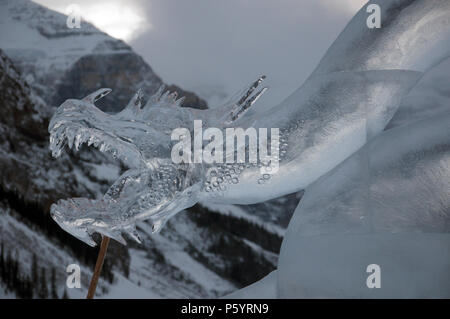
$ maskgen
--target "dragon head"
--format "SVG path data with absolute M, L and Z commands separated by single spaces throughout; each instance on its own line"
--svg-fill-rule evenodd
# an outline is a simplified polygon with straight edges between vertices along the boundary
M 92 238 L 93 233 L 99 233 L 126 244 L 125 240 L 122 236 L 123 232 L 138 242 L 142 242 L 136 228 L 136 223 L 145 220 L 150 220 L 153 232 L 157 232 L 171 216 L 182 210 L 195 204 L 198 200 L 196 196 L 200 191 L 201 183 L 197 178 L 202 175 L 193 171 L 194 166 L 189 166 L 168 164 L 160 166 L 158 170 L 151 170 L 131 169 L 125 172 L 109 189 L 102 199 L 73 198 L 59 201 L 51 206 L 51 216 L 63 229 L 84 242 L 92 246 L 97 244 Z
M 139 90 L 122 111 L 115 114 L 104 113 L 95 106 L 95 102 L 109 93 L 111 89 L 100 89 L 80 100 L 70 99 L 64 102 L 56 111 L 49 124 L 50 148 L 54 157 L 59 157 L 66 146 L 78 150 L 83 143 L 96 147 L 102 152 L 108 152 L 123 162 L 128 169 L 109 189 L 102 199 L 73 198 L 68 200 L 61 200 L 51 207 L 52 218 L 66 231 L 90 245 L 96 244 L 92 237 L 92 233 L 99 233 L 125 243 L 121 234 L 125 233 L 140 242 L 136 229 L 136 222 L 146 220 L 152 223 L 153 231 L 158 231 L 171 216 L 197 202 L 203 188 L 205 166 L 201 164 L 183 163 L 173 163 L 171 155 L 172 147 L 176 142 L 171 139 L 172 131 L 177 128 L 186 128 L 193 131 L 194 119 L 206 119 L 220 127 L 228 126 L 244 115 L 247 111 L 266 90 L 255 91 L 265 76 L 263 76 L 242 91 L 235 100 L 220 108 L 199 111 L 189 108 L 180 108 L 183 98 L 177 99 L 177 93 L 164 92 L 164 85 L 142 107 L 142 94 Z
M 157 159 L 170 157 L 170 132 L 177 127 L 185 127 L 192 122 L 192 115 L 190 111 L 179 107 L 184 98 L 176 100 L 176 93 L 163 92 L 165 87 L 163 86 L 150 98 L 146 105 L 142 108 L 142 92 L 138 91 L 123 110 L 116 114 L 105 113 L 96 107 L 94 103 L 112 91 L 108 89 L 100 89 L 81 100 L 71 99 L 65 101 L 56 111 L 49 124 L 50 142 L 50 148 L 54 157 L 58 157 L 66 145 L 77 150 L 83 144 L 93 145 L 103 152 L 109 152 L 115 157 L 119 159 L 128 167 L 144 167 L 152 164 Z
M 81 198 L 62 200 L 51 206 L 51 217 L 66 231 L 90 245 L 95 245 L 91 235 L 96 232 L 126 243 L 120 233 L 125 232 L 135 239 L 139 241 L 135 226 L 138 220 L 148 219 L 152 221 L 153 228 L 156 232 L 172 214 L 196 203 L 194 188 L 200 184 L 197 178 L 202 174 L 193 174 L 197 166 L 172 163 L 170 156 L 171 148 L 171 131 L 178 127 L 186 127 L 193 122 L 191 112 L 179 107 L 183 99 L 176 99 L 176 94 L 167 92 L 161 87 L 142 108 L 142 93 L 138 91 L 123 110 L 116 114 L 106 114 L 93 104 L 112 90 L 100 89 L 81 100 L 70 99 L 64 102 L 56 111 L 49 124 L 50 148 L 54 157 L 58 157 L 66 146 L 78 150 L 83 143 L 96 147 L 103 152 L 108 152 L 123 162 L 128 169 L 110 188 L 103 198 L 97 200 Z

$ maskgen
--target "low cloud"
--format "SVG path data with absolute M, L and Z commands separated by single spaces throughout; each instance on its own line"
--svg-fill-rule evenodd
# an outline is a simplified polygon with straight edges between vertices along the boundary
M 91 1 L 82 0 L 75 2 L 84 10 L 96 10 L 91 16 L 101 16 L 100 11 L 105 8 L 103 14 L 108 14 L 108 6 L 125 4 L 137 15 L 133 20 L 133 14 L 114 17 L 117 30 L 133 30 L 126 40 L 133 46 L 162 78 L 165 82 L 178 84 L 186 89 L 194 90 L 214 104 L 223 102 L 224 97 L 236 91 L 262 74 L 267 74 L 270 89 L 259 103 L 261 108 L 275 105 L 299 86 L 313 70 L 329 46 L 357 10 L 364 4 L 365 0 L 230 0 L 222 1 L 200 0 L 162 0 L 96 1 L 95 9 L 91 5 Z M 61 10 L 74 1 L 36 0 L 36 2 Z M 92 22 L 100 27 L 100 23 L 93 18 Z M 114 25 L 107 27 L 112 30 Z

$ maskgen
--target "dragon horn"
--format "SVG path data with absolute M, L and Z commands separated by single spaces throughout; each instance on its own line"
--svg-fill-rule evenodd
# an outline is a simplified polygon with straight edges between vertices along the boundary
M 250 96 L 254 91 L 261 83 L 266 77 L 267 76 L 263 75 L 261 76 L 249 86 L 246 92 L 237 103 L 239 105 L 243 104 Z
M 162 95 L 165 89 L 165 85 L 163 83 L 156 92 L 150 97 L 148 101 L 144 107 L 150 106 L 159 102 Z
M 142 89 L 138 89 L 136 93 L 134 95 L 130 100 L 125 108 L 128 109 L 140 109 L 142 104 L 142 98 L 143 96 Z
M 178 92 L 174 91 L 175 92 L 170 93 L 168 97 L 168 101 L 172 103 L 175 103 L 178 96 Z
M 135 225 L 131 225 L 127 227 L 126 226 L 125 230 L 127 234 L 137 242 L 140 243 L 142 243 L 142 240 L 137 230 Z
M 175 105 L 180 106 L 181 106 L 185 99 L 185 98 L 183 95 L 182 97 L 175 101 Z
M 88 95 L 84 98 L 82 100 L 93 104 L 98 100 L 102 98 L 111 92 L 112 90 L 108 88 L 102 88 Z

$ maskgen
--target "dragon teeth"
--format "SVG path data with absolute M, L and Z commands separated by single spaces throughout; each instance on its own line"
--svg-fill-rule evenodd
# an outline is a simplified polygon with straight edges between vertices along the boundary
M 69 132 L 67 135 L 67 142 L 70 149 L 72 149 L 74 141 L 75 136 L 71 133 Z
M 64 125 L 60 125 L 50 133 L 50 148 L 52 156 L 56 158 L 60 156 L 64 148 L 66 141 L 69 148 L 79 152 L 80 147 L 85 143 L 89 146 L 93 146 L 102 152 L 110 152 L 114 158 L 121 160 L 126 160 L 126 157 L 122 156 L 117 148 L 107 142 L 109 137 L 106 137 L 106 141 L 95 135 L 95 133 L 88 129 L 71 125 L 72 126 Z
M 75 149 L 78 151 L 80 146 L 82 142 L 81 140 L 81 136 L 79 135 L 78 134 L 75 138 L 74 145 Z
M 54 158 L 58 158 L 61 154 L 61 149 L 56 149 L 52 151 L 52 155 Z

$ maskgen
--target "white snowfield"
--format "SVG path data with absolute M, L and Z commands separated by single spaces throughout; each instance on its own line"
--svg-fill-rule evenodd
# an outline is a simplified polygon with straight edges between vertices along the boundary
M 33 85 L 40 85 L 45 79 L 54 80 L 83 55 L 94 53 L 117 53 L 118 51 L 101 45 L 106 41 L 113 39 L 105 33 L 97 29 L 88 23 L 83 23 L 83 33 L 76 29 L 70 29 L 66 27 L 66 16 L 49 10 L 43 9 L 37 4 L 30 1 L 19 1 L 3 0 L 1 4 L 0 19 L 0 44 L 7 54 L 23 69 L 29 83 Z M 127 53 L 131 49 L 124 45 L 120 49 Z M 82 42 L 73 39 L 72 35 L 82 37 Z

